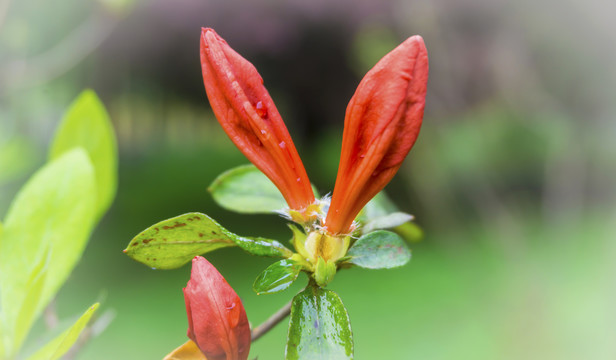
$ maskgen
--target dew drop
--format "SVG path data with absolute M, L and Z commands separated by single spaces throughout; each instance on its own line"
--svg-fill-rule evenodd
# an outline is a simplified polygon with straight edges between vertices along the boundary
M 279 143 L 279 147 L 283 149 L 286 148 L 286 143 L 283 141 Z
M 302 181 L 301 180 L 301 178 L 299 177 L 295 180 L 298 182 Z
M 266 133 L 267 132 L 263 129 L 260 130 L 261 134 L 265 135 Z
M 226 309 L 228 310 L 227 317 L 228 323 L 231 328 L 235 328 L 238 325 L 240 316 L 240 307 L 236 306 L 236 302 L 234 302 Z
M 366 155 L 365 154 L 361 154 L 359 157 L 362 159 L 365 158 Z
M 263 118 L 267 116 L 267 109 L 266 109 L 261 101 L 260 101 L 256 103 L 255 109 L 256 111 L 259 116 Z

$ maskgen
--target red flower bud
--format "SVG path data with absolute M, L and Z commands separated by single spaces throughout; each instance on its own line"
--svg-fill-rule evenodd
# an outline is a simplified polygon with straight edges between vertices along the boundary
M 366 75 L 360 83 L 346 110 L 341 156 L 335 187 L 327 216 L 324 225 L 330 234 L 346 233 L 352 230 L 352 223 L 359 212 L 369 200 L 385 187 L 395 174 L 418 136 L 423 116 L 428 75 L 428 60 L 426 47 L 421 36 L 412 36 L 379 61 Z
M 208 98 L 214 113 L 226 133 L 247 158 L 263 172 L 279 189 L 291 209 L 300 210 L 315 202 L 314 195 L 306 172 L 292 140 L 269 94 L 263 85 L 263 80 L 253 65 L 237 53 L 212 29 L 203 27 L 201 37 L 201 59 L 204 82 Z
M 186 287 L 183 289 L 189 324 L 188 337 L 195 342 L 208 360 L 246 360 L 248 356 L 251 342 L 251 334 L 245 310 L 239 297 L 214 266 L 209 263 L 205 258 L 198 256 L 192 260 L 191 277 Z

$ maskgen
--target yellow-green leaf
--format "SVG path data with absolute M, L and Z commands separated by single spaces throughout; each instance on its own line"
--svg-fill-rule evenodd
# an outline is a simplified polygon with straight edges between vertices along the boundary
M 59 125 L 49 152 L 49 157 L 51 161 L 64 153 L 76 147 L 81 147 L 85 149 L 94 167 L 96 183 L 97 203 L 97 217 L 102 216 L 111 204 L 115 195 L 117 186 L 117 148 L 115 135 L 108 115 L 103 105 L 93 90 L 84 90 L 69 108 Z
M 77 148 L 50 162 L 34 174 L 19 192 L 10 206 L 4 224 L 3 236 L 0 242 L 0 301 L 2 308 L 0 315 L 0 335 L 4 344 L 5 356 L 11 357 L 17 352 L 32 322 L 41 312 L 65 281 L 81 256 L 93 226 L 96 200 L 94 174 L 89 158 L 83 149 Z M 33 302 L 25 298 L 32 293 L 32 286 L 39 283 L 35 274 L 43 268 L 46 273 L 43 288 Z M 45 259 L 46 265 L 41 269 L 41 259 Z
M 132 239 L 128 246 L 124 251 L 128 256 L 153 268 L 162 269 L 171 269 L 180 267 L 196 256 L 221 248 L 237 245 L 251 254 L 262 256 L 285 257 L 291 256 L 292 252 L 277 241 L 260 238 L 248 238 L 237 235 L 227 230 L 207 215 L 200 213 L 189 213 L 165 220 L 149 227 Z
M 68 329 L 45 345 L 26 360 L 55 360 L 59 358 L 67 352 L 77 340 L 79 336 L 96 310 L 99 306 L 99 304 L 95 303 Z

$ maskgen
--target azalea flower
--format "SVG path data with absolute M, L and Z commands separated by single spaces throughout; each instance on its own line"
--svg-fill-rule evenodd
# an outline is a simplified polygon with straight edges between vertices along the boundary
M 263 85 L 263 80 L 253 65 L 233 50 L 213 29 L 203 28 L 201 36 L 201 59 L 205 89 L 215 115 L 225 131 L 238 148 L 276 185 L 287 202 L 292 219 L 305 227 L 307 236 L 299 243 L 295 241 L 296 250 L 316 267 L 321 257 L 325 263 L 333 262 L 345 255 L 349 245 L 349 236 L 356 228 L 354 220 L 367 202 L 386 186 L 396 173 L 415 142 L 422 123 L 428 75 L 428 60 L 426 47 L 420 35 L 410 37 L 380 60 L 364 77 L 347 107 L 339 168 L 331 203 L 326 199 L 321 201 L 315 200 L 308 177 L 290 136 L 271 98 Z

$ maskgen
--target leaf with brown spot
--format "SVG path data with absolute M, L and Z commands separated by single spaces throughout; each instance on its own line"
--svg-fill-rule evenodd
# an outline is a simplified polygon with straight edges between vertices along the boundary
M 227 230 L 207 215 L 200 213 L 187 213 L 155 224 L 143 231 L 131 240 L 124 252 L 132 258 L 150 267 L 158 269 L 173 269 L 184 265 L 197 255 L 201 255 L 217 249 L 233 246 L 238 246 L 253 255 L 277 257 L 290 257 L 293 253 L 277 241 L 262 238 L 254 239 L 242 237 Z

